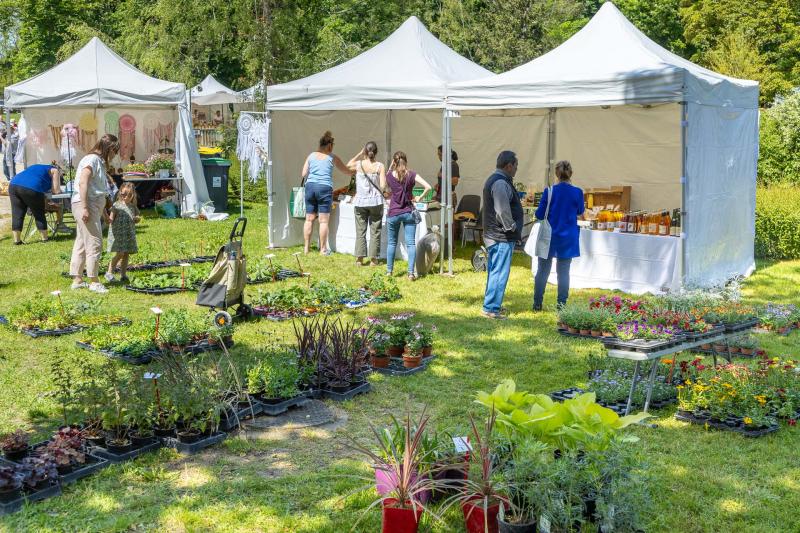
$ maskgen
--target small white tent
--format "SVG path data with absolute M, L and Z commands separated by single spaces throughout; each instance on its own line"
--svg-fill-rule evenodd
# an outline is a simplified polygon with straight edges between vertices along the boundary
M 210 105 L 231 104 L 241 102 L 241 98 L 238 92 L 231 89 L 222 84 L 211 75 L 209 74 L 202 82 L 191 89 L 192 105 L 197 105 L 201 106 Z
M 209 199 L 202 166 L 193 135 L 184 85 L 161 80 L 148 76 L 131 65 L 96 38 L 92 38 L 84 47 L 60 64 L 32 78 L 5 88 L 5 106 L 22 109 L 27 125 L 27 139 L 25 143 L 26 163 L 45 162 L 60 158 L 61 139 L 59 131 L 64 123 L 78 124 L 81 132 L 79 145 L 72 147 L 75 151 L 74 162 L 90 148 L 93 141 L 106 133 L 118 134 L 119 125 L 118 118 L 124 114 L 132 118 L 125 123 L 131 130 L 133 144 L 130 148 L 137 159 L 142 160 L 158 149 L 162 138 L 173 137 L 176 155 L 176 166 L 189 190 L 184 199 L 184 208 L 192 209 Z
M 275 198 L 275 209 L 271 209 L 272 231 L 269 242 L 278 246 L 292 245 L 302 241 L 302 223 L 290 218 L 288 202 L 290 188 L 300 182 L 300 171 L 307 154 L 317 148 L 317 141 L 325 130 L 333 131 L 336 141 L 335 152 L 345 161 L 360 150 L 366 141 L 373 140 L 379 143 L 380 159 L 387 160 L 393 150 L 403 150 L 409 155 L 409 165 L 435 184 L 437 170 L 445 166 L 437 160 L 436 147 L 440 144 L 447 119 L 443 119 L 447 86 L 451 83 L 490 75 L 489 71 L 460 56 L 433 36 L 416 17 L 411 17 L 382 42 L 351 60 L 309 77 L 267 88 L 267 109 L 271 117 L 270 156 L 273 179 L 270 201 Z
M 575 180 L 583 187 L 632 185 L 634 208 L 653 210 L 679 206 L 683 209 L 682 272 L 684 284 L 713 285 L 739 275 L 748 275 L 754 268 L 755 183 L 758 152 L 758 84 L 752 81 L 733 79 L 704 69 L 661 48 L 630 23 L 611 2 L 607 2 L 581 31 L 553 51 L 503 74 L 450 85 L 447 105 L 465 115 L 531 112 L 531 125 L 547 132 L 548 149 L 539 165 L 551 170 L 556 159 L 569 159 L 575 170 Z M 453 139 L 458 143 L 458 121 Z M 541 181 L 549 180 L 551 172 L 546 172 Z

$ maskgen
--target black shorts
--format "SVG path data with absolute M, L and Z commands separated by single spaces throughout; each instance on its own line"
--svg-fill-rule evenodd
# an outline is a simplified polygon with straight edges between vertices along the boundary
M 46 197 L 44 193 L 39 192 L 23 187 L 12 185 L 9 188 L 9 194 L 12 211 L 12 231 L 22 231 L 26 214 L 29 208 L 35 220 L 37 229 L 42 230 L 47 230 L 47 223 L 45 213 Z

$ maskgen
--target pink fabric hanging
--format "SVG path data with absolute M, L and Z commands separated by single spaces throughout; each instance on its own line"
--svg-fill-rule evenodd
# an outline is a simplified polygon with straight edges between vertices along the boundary
M 135 151 L 136 147 L 135 142 L 135 136 L 136 122 L 133 116 L 129 114 L 123 114 L 119 119 L 120 148 L 119 155 L 123 162 L 128 161 L 133 157 L 135 157 Z

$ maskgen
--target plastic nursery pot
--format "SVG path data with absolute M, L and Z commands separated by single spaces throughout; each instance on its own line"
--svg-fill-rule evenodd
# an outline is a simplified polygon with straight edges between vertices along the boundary
M 130 439 L 125 439 L 115 440 L 107 439 L 106 445 L 106 449 L 111 453 L 119 455 L 126 453 L 130 451 L 132 447 Z
M 592 331 L 584 329 L 580 329 L 579 331 L 580 335 L 586 336 L 590 336 Z
M 419 523 L 422 513 L 422 508 L 418 506 L 413 506 L 411 502 L 406 502 L 405 507 L 398 507 L 398 499 L 390 498 L 383 499 L 382 520 L 382 533 L 415 533 L 418 531 Z
M 150 435 L 144 434 L 144 435 L 139 432 L 135 432 L 130 435 L 131 442 L 133 447 L 137 448 L 142 447 L 149 444 L 153 442 L 154 437 L 152 433 Z
M 9 502 L 18 499 L 21 495 L 21 488 L 9 490 L 0 490 L 0 502 Z
M 568 326 L 567 329 L 568 332 L 572 334 L 578 334 L 579 330 L 573 327 Z
M 403 355 L 403 366 L 406 368 L 414 368 L 418 367 L 421 363 L 422 357 L 421 355 Z
M 598 330 L 590 330 L 590 332 L 591 336 L 596 337 L 600 337 L 602 334 L 602 332 Z
M 499 533 L 537 533 L 536 521 L 523 524 L 506 522 L 504 519 L 498 516 L 498 523 Z
M 28 445 L 25 449 L 17 449 L 3 450 L 4 455 L 7 460 L 12 461 L 20 461 L 29 455 L 30 451 L 30 447 Z
M 346 393 L 350 388 L 350 383 L 342 381 L 334 381 L 330 382 L 328 386 L 331 391 L 339 394 Z
M 432 346 L 425 346 L 424 348 L 423 346 L 422 355 L 423 357 L 427 357 L 431 355 L 432 353 Z
M 462 509 L 465 520 L 466 529 L 468 533 L 499 533 L 498 516 L 500 507 L 500 503 L 496 502 L 489 505 L 484 509 L 482 497 L 462 503 Z
M 386 356 L 382 356 L 380 357 L 373 355 L 370 361 L 371 366 L 377 368 L 384 368 L 388 367 L 390 361 L 390 357 Z
M 158 437 L 176 437 L 176 430 L 175 425 L 167 428 L 155 427 L 154 430 L 154 434 Z
M 182 443 L 189 444 L 199 441 L 203 436 L 202 432 L 195 430 L 188 430 L 186 431 L 182 431 L 177 433 L 177 437 L 178 441 Z

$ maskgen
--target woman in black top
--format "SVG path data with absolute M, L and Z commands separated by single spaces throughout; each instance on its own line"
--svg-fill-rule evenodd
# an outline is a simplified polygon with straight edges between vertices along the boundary
M 458 156 L 454 149 L 451 152 L 451 161 L 452 193 L 453 191 L 452 200 L 452 204 L 455 208 L 457 204 L 457 198 L 455 194 L 455 189 L 459 181 L 460 175 L 459 165 L 457 164 Z M 438 179 L 435 189 L 435 200 L 441 203 L 442 201 L 442 184 L 443 176 L 442 178 L 441 164 L 437 173 Z M 438 158 L 441 163 L 442 160 L 442 146 L 440 145 L 437 150 Z

